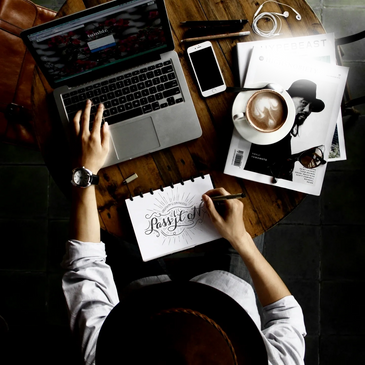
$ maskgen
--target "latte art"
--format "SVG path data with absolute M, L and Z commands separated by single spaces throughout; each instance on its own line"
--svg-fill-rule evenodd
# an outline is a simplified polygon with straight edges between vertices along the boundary
M 253 127 L 263 132 L 272 132 L 280 128 L 284 123 L 287 117 L 287 107 L 283 98 L 277 93 L 271 90 L 263 90 L 254 94 L 248 102 L 246 110 L 246 117 Z

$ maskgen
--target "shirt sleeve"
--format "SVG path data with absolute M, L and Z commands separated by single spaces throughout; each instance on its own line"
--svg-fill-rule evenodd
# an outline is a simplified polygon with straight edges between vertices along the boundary
M 260 331 L 264 343 L 267 351 L 269 365 L 304 365 L 304 359 L 305 345 L 304 338 L 306 332 L 302 310 L 299 304 L 293 296 L 288 296 L 263 308 L 262 312 L 261 321 L 259 315 L 253 290 L 250 284 L 228 272 L 220 271 L 212 271 L 198 276 L 190 280 L 211 286 L 222 291 L 231 297 L 246 310 Z
M 304 339 L 306 332 L 302 310 L 299 304 L 293 296 L 288 296 L 263 308 L 262 319 L 263 329 L 262 331 L 270 365 L 304 365 L 305 343 Z
M 62 286 L 69 312 L 71 330 L 80 336 L 82 353 L 85 364 L 94 364 L 96 345 L 100 330 L 105 319 L 113 308 L 119 301 L 118 295 L 111 269 L 105 262 L 106 256 L 104 243 L 93 243 L 71 240 L 66 243 L 66 253 L 61 265 L 66 271 L 62 280 Z

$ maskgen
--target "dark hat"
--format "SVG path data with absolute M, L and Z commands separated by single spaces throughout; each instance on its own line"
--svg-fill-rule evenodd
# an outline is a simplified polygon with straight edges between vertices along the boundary
M 311 103 L 312 112 L 320 112 L 324 109 L 325 105 L 322 100 L 316 98 L 316 91 L 317 85 L 313 82 L 309 80 L 304 79 L 302 80 L 298 80 L 294 82 L 287 91 L 290 96 L 293 97 L 297 96 L 302 97 L 306 100 Z
M 265 345 L 259 330 L 248 314 L 236 301 L 226 294 L 216 289 L 204 284 L 193 282 L 167 282 L 158 284 L 146 286 L 131 293 L 116 306 L 107 317 L 101 329 L 98 340 L 96 352 L 96 365 L 122 363 L 135 365 L 140 364 L 177 365 L 252 364 L 259 365 L 268 363 Z

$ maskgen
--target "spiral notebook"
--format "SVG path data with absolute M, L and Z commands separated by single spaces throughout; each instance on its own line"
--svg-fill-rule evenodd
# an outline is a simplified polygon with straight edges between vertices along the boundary
M 140 250 L 143 261 L 147 261 L 194 247 L 201 244 L 221 238 L 210 219 L 202 201 L 202 195 L 207 191 L 214 188 L 210 175 L 204 175 L 204 176 L 196 178 L 125 200 Z

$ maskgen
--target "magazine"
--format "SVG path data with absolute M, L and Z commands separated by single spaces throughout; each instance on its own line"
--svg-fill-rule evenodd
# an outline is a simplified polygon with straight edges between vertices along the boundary
M 236 68 L 237 77 L 241 86 L 244 84 L 249 63 L 253 48 L 257 47 L 279 53 L 281 55 L 287 54 L 299 56 L 303 58 L 316 60 L 336 65 L 335 40 L 334 33 L 328 33 L 309 36 L 284 38 L 247 42 L 241 42 L 237 44 L 235 49 L 236 55 L 235 59 L 237 63 Z M 336 127 L 334 134 L 329 157 L 329 161 L 334 162 L 332 161 L 346 160 L 346 153 L 344 135 L 341 111 L 339 110 Z
M 243 84 L 245 79 L 253 48 L 260 48 L 264 50 L 269 50 L 273 52 L 277 52 L 282 55 L 289 54 L 307 58 L 311 58 L 333 64 L 336 64 L 336 57 L 334 44 L 335 38 L 333 33 L 327 33 L 318 35 L 299 37 L 284 38 L 246 42 L 241 42 L 237 43 L 235 51 L 236 55 L 238 78 L 243 86 Z
M 348 68 L 288 54 L 281 55 L 261 47 L 254 47 L 251 56 L 245 79 L 245 87 L 271 82 L 281 84 L 285 90 L 283 94 L 289 95 L 291 100 L 298 99 L 296 92 L 304 89 L 310 94 L 312 111 L 306 115 L 302 112 L 298 112 L 298 107 L 292 103 L 291 110 L 295 117 L 295 122 L 289 133 L 275 143 L 265 144 L 259 144 L 251 143 L 234 130 L 224 171 L 226 174 L 264 183 L 271 184 L 309 194 L 320 195 L 327 163 L 321 163 L 315 168 L 311 168 L 302 163 L 307 152 L 312 153 L 313 148 L 318 147 L 319 151 L 315 150 L 322 162 L 327 161 L 331 150 L 331 146 L 348 72 Z

